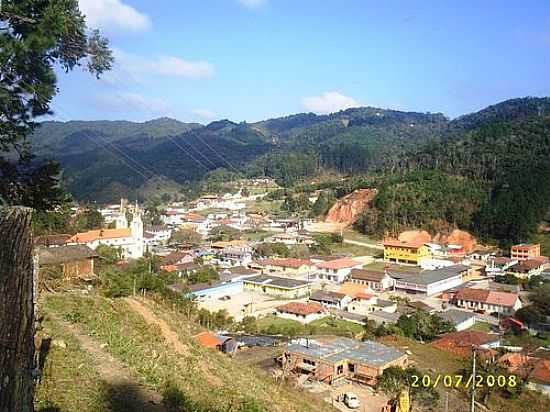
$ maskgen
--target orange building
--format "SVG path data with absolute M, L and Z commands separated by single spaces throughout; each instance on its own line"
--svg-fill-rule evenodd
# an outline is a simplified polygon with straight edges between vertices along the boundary
M 522 261 L 535 258 L 540 257 L 540 244 L 531 244 L 524 243 L 520 244 L 514 245 L 511 248 L 511 259 L 517 259 L 518 261 Z

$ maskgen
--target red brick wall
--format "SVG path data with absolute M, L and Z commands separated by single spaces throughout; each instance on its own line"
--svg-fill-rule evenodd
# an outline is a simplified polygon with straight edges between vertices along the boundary
M 84 260 L 67 263 L 63 265 L 64 273 L 64 279 L 66 280 L 73 279 L 79 276 L 84 276 L 88 275 L 93 274 L 93 259 L 86 259 Z

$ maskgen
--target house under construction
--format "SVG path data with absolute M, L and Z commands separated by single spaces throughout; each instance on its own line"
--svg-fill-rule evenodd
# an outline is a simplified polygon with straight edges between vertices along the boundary
M 282 367 L 291 371 L 309 374 L 314 379 L 331 384 L 341 379 L 349 379 L 372 385 L 376 383 L 377 379 L 387 367 L 394 366 L 407 367 L 408 356 L 391 347 L 372 341 L 359 341 L 342 337 L 332 338 L 300 339 L 291 342 L 280 359 Z

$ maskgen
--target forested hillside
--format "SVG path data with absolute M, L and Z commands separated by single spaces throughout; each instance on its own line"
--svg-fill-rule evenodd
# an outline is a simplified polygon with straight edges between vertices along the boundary
M 461 117 L 451 122 L 441 139 L 416 150 L 411 151 L 397 161 L 386 163 L 383 175 L 388 176 L 375 202 L 376 210 L 368 213 L 359 225 L 364 230 L 379 233 L 414 227 L 432 228 L 442 222 L 472 230 L 482 238 L 504 242 L 516 242 L 529 240 L 535 233 L 540 222 L 549 218 L 550 192 L 550 99 L 525 98 L 508 101 L 471 115 Z
M 350 109 L 329 115 L 301 114 L 249 124 L 220 120 L 205 126 L 183 123 L 168 119 L 160 119 L 144 123 L 118 122 L 44 122 L 32 139 L 37 154 L 42 157 L 55 158 L 63 165 L 67 188 L 77 199 L 112 200 L 122 196 L 141 196 L 140 190 L 149 178 L 185 186 L 198 181 L 210 171 L 220 168 L 249 175 L 265 175 L 275 177 L 281 184 L 290 185 L 305 177 L 314 176 L 324 169 L 333 169 L 342 173 L 363 173 L 381 166 L 384 158 L 391 157 L 437 138 L 447 121 L 443 115 L 402 112 L 372 108 Z

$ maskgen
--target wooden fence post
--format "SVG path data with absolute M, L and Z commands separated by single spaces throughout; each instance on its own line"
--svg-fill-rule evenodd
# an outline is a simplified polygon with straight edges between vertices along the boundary
M 34 276 L 33 243 L 31 225 L 32 209 L 20 207 L 0 207 L 0 411 L 14 411 L 29 412 L 33 411 L 34 385 L 32 373 L 34 352 L 34 305 L 33 290 Z

